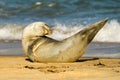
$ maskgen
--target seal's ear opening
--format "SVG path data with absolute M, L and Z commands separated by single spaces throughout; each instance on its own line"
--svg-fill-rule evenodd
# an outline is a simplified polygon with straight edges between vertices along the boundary
M 88 43 L 90 43 L 98 32 L 100 31 L 108 20 L 108 18 L 106 18 L 102 20 L 98 22 L 97 22 L 89 27 L 87 28 L 89 29 L 88 34 Z

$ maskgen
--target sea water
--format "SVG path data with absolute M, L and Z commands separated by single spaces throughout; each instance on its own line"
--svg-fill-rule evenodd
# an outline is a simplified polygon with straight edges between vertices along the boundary
M 46 22 L 53 30 L 53 34 L 49 36 L 57 40 L 62 40 L 73 35 L 79 31 L 83 28 L 88 26 L 107 17 L 109 20 L 105 25 L 103 29 L 99 31 L 99 32 L 94 39 L 88 48 L 84 56 L 82 57 L 103 57 L 116 58 L 120 58 L 120 49 L 119 51 L 120 45 L 120 0 L 0 0 L 0 55 L 24 55 L 21 44 L 22 32 L 24 28 L 24 27 L 33 22 L 40 21 Z

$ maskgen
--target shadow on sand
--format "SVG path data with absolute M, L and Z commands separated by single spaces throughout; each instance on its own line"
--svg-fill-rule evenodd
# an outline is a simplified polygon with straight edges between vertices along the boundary
M 81 58 L 78 60 L 74 62 L 84 62 L 89 61 L 98 60 L 100 58 Z M 25 60 L 30 62 L 34 62 L 28 58 L 27 58 Z
M 98 60 L 100 58 L 81 58 L 75 62 L 84 62 L 89 61 Z

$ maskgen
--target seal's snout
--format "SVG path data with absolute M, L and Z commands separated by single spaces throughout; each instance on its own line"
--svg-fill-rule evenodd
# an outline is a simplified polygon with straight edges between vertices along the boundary
M 51 35 L 52 33 L 52 29 L 48 29 L 50 30 L 47 30 L 47 35 Z
M 52 34 L 52 29 L 50 29 L 48 25 L 45 24 L 42 28 L 43 28 L 44 32 L 45 35 L 49 35 Z

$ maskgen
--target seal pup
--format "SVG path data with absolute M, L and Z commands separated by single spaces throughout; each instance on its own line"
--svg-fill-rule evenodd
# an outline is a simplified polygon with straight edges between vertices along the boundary
M 87 27 L 83 29 L 74 35 L 68 38 L 61 41 L 58 41 L 48 37 L 45 35 L 48 35 L 52 33 L 52 31 L 48 26 L 46 23 L 42 22 L 36 22 L 29 25 L 24 29 L 22 38 L 22 42 L 23 48 L 25 52 L 25 53 L 28 57 L 28 58 L 34 62 L 71 62 L 75 61 L 81 57 L 84 53 L 88 45 L 93 39 L 100 29 L 104 26 L 108 19 L 106 18 Z

